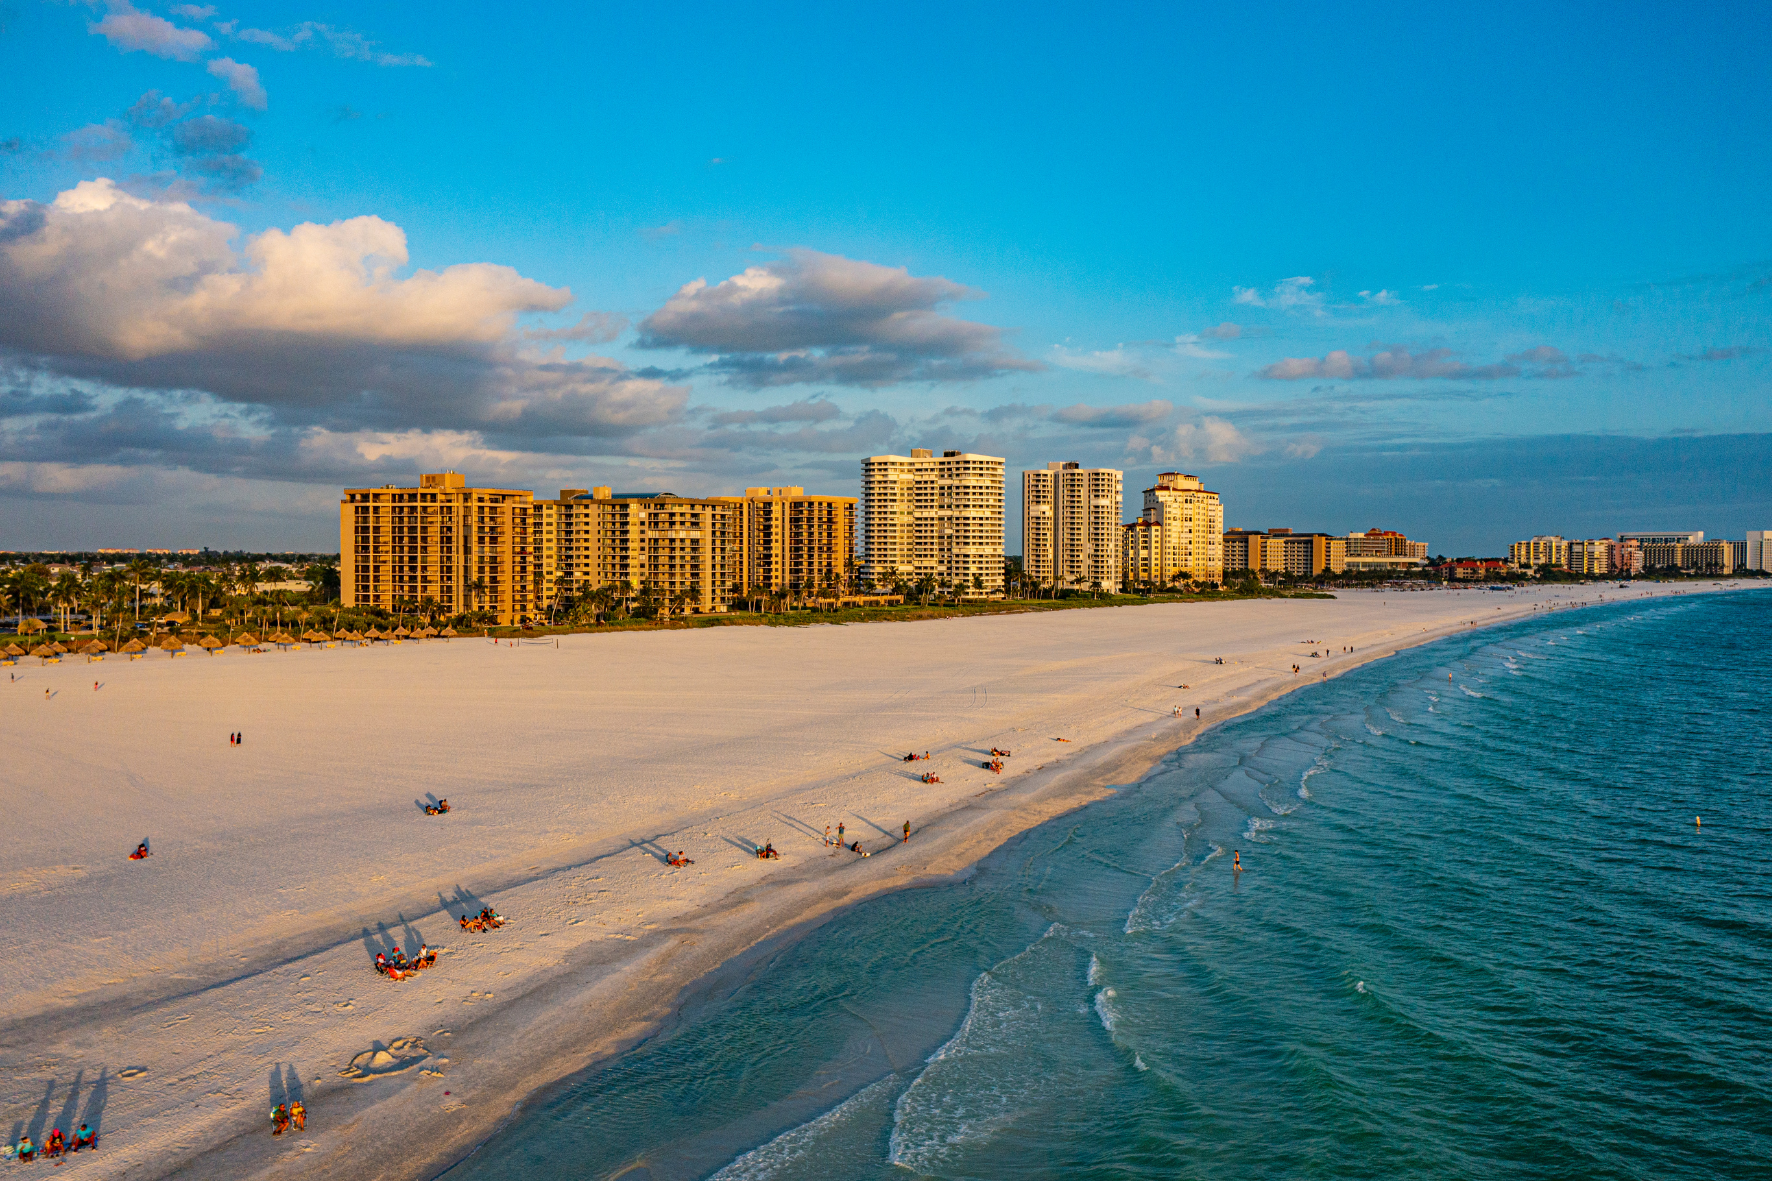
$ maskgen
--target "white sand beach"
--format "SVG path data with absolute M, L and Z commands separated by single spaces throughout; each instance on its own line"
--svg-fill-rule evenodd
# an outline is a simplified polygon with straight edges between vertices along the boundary
M 0 1133 L 96 1124 L 101 1150 L 69 1159 L 64 1176 L 429 1177 L 478 1143 L 531 1090 L 631 1044 L 669 1015 L 684 987 L 747 948 L 872 894 L 964 868 L 1013 835 L 1134 778 L 1203 727 L 1416 642 L 1553 607 L 1675 593 L 1673 587 L 1343 593 L 1338 599 L 1176 604 L 907 623 L 637 632 L 514 645 L 475 639 L 277 652 L 18 664 L 0 684 L 7 839 L 1 847 Z M 444 948 L 435 967 L 398 984 L 372 970 L 375 949 Z M 303 1099 L 308 1129 L 272 1139 L 266 1112 L 283 1096 Z M 501 931 L 467 935 L 452 917 L 488 903 L 511 920 Z M 826 847 L 823 831 L 840 823 L 872 856 Z M 1001 776 L 980 765 L 993 745 L 1014 752 Z M 424 815 L 427 796 L 447 796 L 451 814 Z M 748 850 L 768 840 L 782 860 L 759 862 Z M 682 849 L 695 865 L 673 870 L 662 855 Z M 153 856 L 126 859 L 144 838 Z

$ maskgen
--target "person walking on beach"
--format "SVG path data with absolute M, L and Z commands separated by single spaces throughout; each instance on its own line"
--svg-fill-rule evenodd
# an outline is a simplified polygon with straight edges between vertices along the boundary
M 907 844 L 911 826 L 908 819 L 903 826 L 903 842 Z

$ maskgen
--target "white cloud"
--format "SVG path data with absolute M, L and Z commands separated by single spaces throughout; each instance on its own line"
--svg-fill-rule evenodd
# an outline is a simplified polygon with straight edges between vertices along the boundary
M 1508 362 L 1474 366 L 1454 359 L 1454 351 L 1443 347 L 1412 354 L 1405 346 L 1388 346 L 1368 357 L 1355 357 L 1345 350 L 1335 350 L 1319 358 L 1286 358 L 1258 370 L 1255 376 L 1269 380 L 1333 379 L 1337 380 L 1396 379 L 1495 380 L 1522 376 L 1522 370 L 1512 357 Z
M 1399 305 L 1402 301 L 1394 292 L 1387 289 L 1383 289 L 1376 292 L 1363 290 L 1358 293 L 1362 300 L 1371 305 L 1380 306 L 1392 306 Z
M 1054 421 L 1068 424 L 1092 427 L 1126 427 L 1146 425 L 1166 418 L 1173 412 L 1174 406 L 1166 400 L 1154 400 L 1145 403 L 1096 407 L 1080 404 L 1058 409 L 1051 416 Z
M 242 29 L 238 35 L 241 40 L 263 45 L 281 52 L 292 52 L 307 46 L 326 46 L 339 58 L 369 62 L 376 65 L 398 67 L 405 66 L 428 67 L 434 64 L 420 54 L 394 54 L 381 51 L 374 42 L 353 31 L 340 29 L 318 22 L 308 21 L 297 26 L 288 34 L 255 28 Z
M 736 384 L 760 387 L 812 382 L 878 387 L 903 382 L 969 380 L 1044 367 L 1009 353 L 997 327 L 955 318 L 936 309 L 945 304 L 983 294 L 945 278 L 912 276 L 905 267 L 890 267 L 804 249 L 792 249 L 782 261 L 752 267 L 711 287 L 703 278 L 686 284 L 641 324 L 637 348 L 675 348 L 714 357 L 706 368 Z
M 258 72 L 255 67 L 225 57 L 209 61 L 207 68 L 210 74 L 225 80 L 243 104 L 258 110 L 264 110 L 267 106 L 267 95 L 259 80 Z
M 423 426 L 524 435 L 613 436 L 672 420 L 681 413 L 687 391 L 636 377 L 612 360 L 530 354 L 514 331 L 519 314 L 564 308 L 572 293 L 525 278 L 509 267 L 474 262 L 400 275 L 409 258 L 401 228 L 374 216 L 263 231 L 235 249 L 236 228 L 175 201 L 145 201 L 102 179 L 81 183 L 46 206 L 27 201 L 0 201 L 0 348 L 37 372 L 142 390 L 203 391 L 223 406 L 243 407 L 281 423 L 341 430 Z M 171 429 L 168 403 L 128 407 L 136 434 Z
M 163 18 L 137 10 L 126 0 L 116 0 L 108 6 L 107 15 L 101 20 L 88 26 L 91 33 L 103 36 L 123 52 L 142 51 L 164 58 L 188 62 L 197 60 L 198 56 L 212 45 L 211 39 L 201 31 L 180 27 Z
M 1118 345 L 1114 349 L 1085 352 L 1073 351 L 1061 345 L 1054 345 L 1049 359 L 1054 364 L 1064 368 L 1105 375 L 1150 379 L 1153 375 L 1142 359 L 1124 345 Z
M 1240 304 L 1284 310 L 1296 310 L 1319 314 L 1323 312 L 1324 295 L 1311 289 L 1316 285 L 1314 279 L 1308 276 L 1296 276 L 1281 280 L 1266 294 L 1253 287 L 1233 287 L 1233 301 Z
M 1177 335 L 1172 349 L 1176 354 L 1196 359 L 1226 359 L 1234 354 L 1209 348 L 1201 343 L 1203 337 L 1220 330 L 1209 329 L 1206 333 Z M 1221 325 L 1220 329 L 1227 327 L 1234 329 L 1236 325 Z M 1214 335 L 1212 339 L 1228 339 L 1227 337 Z
M 1260 453 L 1262 447 L 1242 434 L 1233 424 L 1221 418 L 1205 416 L 1198 423 L 1184 422 L 1155 439 L 1135 434 L 1127 440 L 1128 453 L 1141 460 L 1160 464 L 1199 461 L 1226 464 L 1239 462 L 1250 455 Z

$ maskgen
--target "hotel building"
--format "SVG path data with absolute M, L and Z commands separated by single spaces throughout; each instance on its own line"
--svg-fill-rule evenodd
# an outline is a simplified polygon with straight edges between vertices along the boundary
M 469 488 L 459 473 L 424 474 L 418 488 L 381 487 L 344 490 L 340 505 L 340 555 L 341 601 L 344 606 L 375 606 L 393 609 L 430 600 L 444 613 L 489 610 L 500 622 L 513 623 L 534 613 L 541 593 L 542 571 L 533 548 L 533 495 L 531 491 L 497 488 Z
M 1427 563 L 1429 546 L 1423 542 L 1412 541 L 1399 532 L 1374 528 L 1362 533 L 1356 532 L 1347 534 L 1345 567 L 1348 572 L 1379 572 L 1418 569 Z
M 929 449 L 913 449 L 910 456 L 878 455 L 862 460 L 861 532 L 863 541 L 862 578 L 872 588 L 888 588 L 900 582 L 914 583 L 925 577 L 963 587 L 971 597 L 998 595 L 1003 589 L 1004 458 L 949 450 L 938 457 Z
M 1043 470 L 1023 470 L 1023 571 L 1041 585 L 1090 589 L 1096 587 L 1117 594 L 1121 584 L 1122 544 L 1121 532 L 1122 472 L 1112 469 L 1083 469 L 1075 462 L 1052 463 Z
M 1509 548 L 1509 561 L 1517 567 L 1532 569 L 1547 565 L 1564 569 L 1568 563 L 1568 542 L 1560 535 L 1539 535 L 1528 540 L 1512 543 Z
M 744 497 L 742 530 L 746 557 L 743 581 L 746 592 L 823 591 L 834 594 L 848 589 L 854 575 L 854 544 L 858 498 L 806 494 L 802 486 L 746 488 Z
M 1591 575 L 1609 575 L 1617 570 L 1617 543 L 1609 538 L 1571 540 L 1568 544 L 1568 554 L 1566 568 L 1575 573 Z
M 1742 565 L 1746 569 L 1764 571 L 1772 571 L 1772 531 L 1764 531 L 1748 530 L 1745 535 L 1744 555 Z
M 1140 585 L 1169 583 L 1180 580 L 1219 584 L 1227 567 L 1224 549 L 1223 505 L 1218 494 L 1205 489 L 1198 478 L 1180 472 L 1159 473 L 1155 486 L 1144 490 L 1141 517 L 1121 528 L 1122 578 L 1126 583 Z

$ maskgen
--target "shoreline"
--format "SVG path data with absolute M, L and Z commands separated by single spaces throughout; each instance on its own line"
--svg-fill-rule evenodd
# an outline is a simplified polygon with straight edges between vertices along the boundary
M 262 1120 L 227 1119 L 223 1134 L 156 1168 L 132 1161 L 130 1176 L 233 1177 L 426 1178 L 439 1176 L 470 1155 L 538 1093 L 669 1029 L 698 988 L 827 922 L 857 903 L 891 891 L 952 880 L 1016 836 L 1131 784 L 1210 728 L 1253 711 L 1288 693 L 1448 635 L 1535 614 L 1527 603 L 1499 604 L 1489 620 L 1454 620 L 1325 662 L 1324 677 L 1304 679 L 1239 661 L 1244 674 L 1217 703 L 1203 701 L 1200 719 L 1175 717 L 1143 708 L 1154 716 L 970 795 L 919 814 L 911 844 L 890 846 L 869 860 L 847 859 L 834 875 L 824 862 L 838 854 L 799 855 L 764 878 L 727 890 L 624 942 L 595 942 L 576 947 L 527 988 L 454 1031 L 433 1052 L 456 1064 L 432 1078 L 410 1073 L 360 1086 L 327 1081 L 308 1101 L 313 1129 L 326 1137 L 313 1151 L 286 1151 L 262 1134 Z M 544 881 L 630 850 L 615 846 L 592 858 L 558 849 L 556 864 L 532 865 L 512 875 L 513 886 Z M 88 1005 L 45 1016 L 55 1025 L 71 1024 L 108 999 L 94 996 Z M 327 951 L 310 942 L 288 965 L 316 959 Z M 305 937 L 293 933 L 286 941 L 294 949 Z M 1556 606 L 1597 605 L 1584 599 Z

